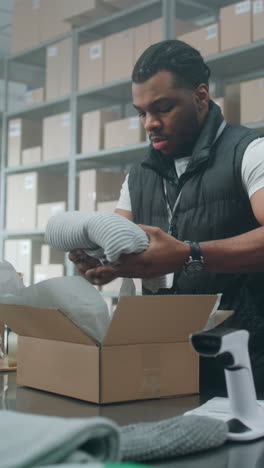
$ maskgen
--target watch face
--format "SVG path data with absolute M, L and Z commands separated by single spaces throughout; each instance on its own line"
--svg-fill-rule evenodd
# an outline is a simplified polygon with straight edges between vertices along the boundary
M 203 262 L 199 260 L 190 260 L 185 266 L 184 272 L 185 271 L 187 275 L 194 275 L 204 270 L 204 262 Z

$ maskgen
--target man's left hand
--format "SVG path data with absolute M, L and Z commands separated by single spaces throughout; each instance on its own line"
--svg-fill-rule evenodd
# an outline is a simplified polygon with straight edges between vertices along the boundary
M 138 225 L 145 231 L 149 238 L 149 245 L 147 249 L 141 253 L 137 254 L 125 254 L 121 255 L 116 266 L 100 266 L 86 271 L 85 276 L 87 280 L 96 285 L 101 285 L 106 284 L 118 277 L 145 278 L 154 278 L 169 273 L 181 270 L 184 263 L 188 257 L 190 248 L 188 244 L 179 241 L 173 237 L 167 234 L 159 228 L 147 226 Z

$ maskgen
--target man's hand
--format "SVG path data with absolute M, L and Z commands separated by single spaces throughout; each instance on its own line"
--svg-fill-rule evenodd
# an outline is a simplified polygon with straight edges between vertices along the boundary
M 83 249 L 75 249 L 69 252 L 69 259 L 74 263 L 76 268 L 81 275 L 85 277 L 85 274 L 89 269 L 94 268 L 99 265 L 101 265 L 99 260 L 86 254 Z
M 165 233 L 159 228 L 139 225 L 145 231 L 149 238 L 149 246 L 144 252 L 137 254 L 121 255 L 116 266 L 99 266 L 87 269 L 84 275 L 87 280 L 96 285 L 102 285 L 108 283 L 118 277 L 145 278 L 152 278 L 176 271 L 181 270 L 184 263 L 189 256 L 190 248 L 188 244 L 181 242 L 169 235 Z

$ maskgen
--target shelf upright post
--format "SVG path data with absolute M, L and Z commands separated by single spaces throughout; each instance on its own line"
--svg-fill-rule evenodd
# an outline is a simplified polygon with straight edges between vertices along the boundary
M 164 40 L 173 39 L 175 38 L 175 29 L 176 7 L 176 0 L 162 0 L 162 7 L 163 29 L 163 38 Z
M 72 32 L 72 52 L 71 85 L 70 108 L 71 134 L 71 141 L 70 156 L 68 166 L 68 210 L 75 210 L 76 208 L 76 155 L 78 151 L 78 122 L 77 99 L 78 73 L 78 32 L 75 28 Z M 67 255 L 66 265 L 66 269 L 67 275 L 74 275 L 74 267 L 73 263 L 69 261 Z
M 4 229 L 5 225 L 6 205 L 6 175 L 5 173 L 7 157 L 7 143 L 8 121 L 7 117 L 8 113 L 8 73 L 9 63 L 7 57 L 4 62 L 4 92 L 2 122 L 2 131 L 1 152 L 0 175 L 1 182 L 0 185 L 0 231 L 1 235 L 0 242 L 0 260 L 3 261 L 4 253 Z

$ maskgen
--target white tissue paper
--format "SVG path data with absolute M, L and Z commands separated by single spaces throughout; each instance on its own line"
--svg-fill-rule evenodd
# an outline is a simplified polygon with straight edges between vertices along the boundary
M 51 307 L 58 308 L 73 322 L 97 343 L 101 344 L 105 336 L 109 326 L 110 318 L 107 305 L 103 298 L 93 285 L 83 278 L 78 276 L 54 278 L 40 282 L 29 287 L 25 287 L 11 264 L 6 261 L 0 264 L 0 303 L 4 304 L 25 305 L 39 307 Z

